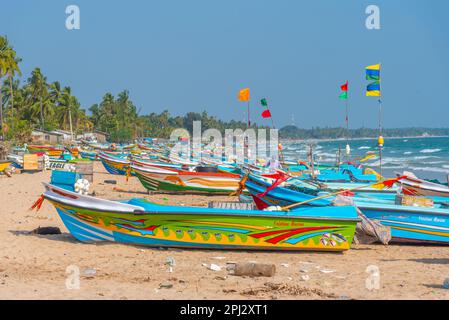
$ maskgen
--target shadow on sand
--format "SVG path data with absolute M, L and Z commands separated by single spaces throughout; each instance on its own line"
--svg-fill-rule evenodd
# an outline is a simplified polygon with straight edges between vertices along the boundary
M 427 264 L 445 264 L 449 265 L 449 258 L 424 258 L 420 259 L 410 259 L 407 261 L 417 262 Z

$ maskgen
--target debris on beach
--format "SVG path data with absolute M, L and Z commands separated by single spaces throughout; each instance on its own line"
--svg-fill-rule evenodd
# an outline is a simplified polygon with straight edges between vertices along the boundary
M 95 270 L 97 269 L 90 268 L 83 270 L 83 276 L 88 277 L 93 277 L 95 276 L 97 271 Z
M 310 280 L 310 276 L 308 275 L 302 275 L 301 278 L 302 281 L 306 281 Z
M 281 295 L 299 296 L 303 296 L 316 297 L 328 299 L 334 299 L 338 297 L 335 294 L 326 292 L 320 289 L 309 288 L 296 285 L 285 284 L 277 283 L 272 283 L 268 282 L 261 287 L 253 288 L 242 291 L 241 295 L 250 296 L 255 296 L 262 297 L 266 295 L 272 294 L 274 292 Z
M 104 180 L 104 183 L 107 184 L 117 184 L 117 181 L 115 180 Z
M 237 276 L 264 277 L 270 277 L 274 276 L 276 269 L 275 264 L 247 263 L 236 263 L 234 264 L 228 264 L 227 269 L 229 274 Z
M 334 270 L 326 269 L 320 269 L 319 271 L 326 274 L 336 272 Z
M 173 288 L 173 284 L 169 282 L 164 282 L 159 284 L 159 289 L 169 289 Z
M 173 272 L 173 268 L 176 264 L 175 259 L 172 257 L 167 257 L 165 264 L 166 265 L 169 267 L 168 272 L 172 273 Z
M 219 265 L 213 264 L 207 265 L 209 264 L 203 263 L 202 266 L 203 266 L 209 269 L 209 270 L 216 271 L 221 271 L 222 269 Z

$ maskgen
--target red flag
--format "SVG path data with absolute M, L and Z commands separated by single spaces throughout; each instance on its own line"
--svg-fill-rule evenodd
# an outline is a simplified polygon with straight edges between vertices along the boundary
M 290 178 L 289 175 L 283 174 L 282 172 L 278 171 L 279 177 L 274 181 L 272 185 L 267 188 L 264 192 L 257 194 L 258 197 L 262 198 L 270 191 L 276 188 L 276 187 Z
M 270 110 L 266 109 L 268 110 L 263 111 L 262 113 L 262 117 L 265 118 L 269 118 L 271 117 L 271 113 Z
M 346 92 L 347 90 L 348 92 L 348 81 L 346 81 L 346 83 L 342 85 L 341 86 L 341 90 Z

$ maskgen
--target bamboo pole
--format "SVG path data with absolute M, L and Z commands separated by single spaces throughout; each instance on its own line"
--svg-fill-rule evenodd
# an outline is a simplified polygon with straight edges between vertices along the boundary
M 292 208 L 306 204 L 311 202 L 329 197 L 343 193 L 348 192 L 355 191 L 370 187 L 374 185 L 380 184 L 388 180 L 389 179 L 385 179 L 385 180 L 366 185 L 360 186 L 353 188 L 341 190 L 331 193 L 320 196 L 300 202 L 289 205 L 282 207 L 282 211 L 287 211 Z

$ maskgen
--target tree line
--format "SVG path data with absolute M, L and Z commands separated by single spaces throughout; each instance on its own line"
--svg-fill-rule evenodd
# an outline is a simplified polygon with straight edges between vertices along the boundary
M 341 127 L 322 127 L 324 128 L 317 127 L 310 129 L 304 129 L 291 125 L 282 128 L 279 132 L 279 136 L 285 139 L 344 139 L 348 137 L 351 138 L 375 138 L 379 136 L 379 129 L 366 128 L 350 129 L 348 131 Z M 434 128 L 413 127 L 409 128 L 391 128 L 382 130 L 382 135 L 385 137 L 406 137 L 429 136 L 449 136 L 449 128 Z

